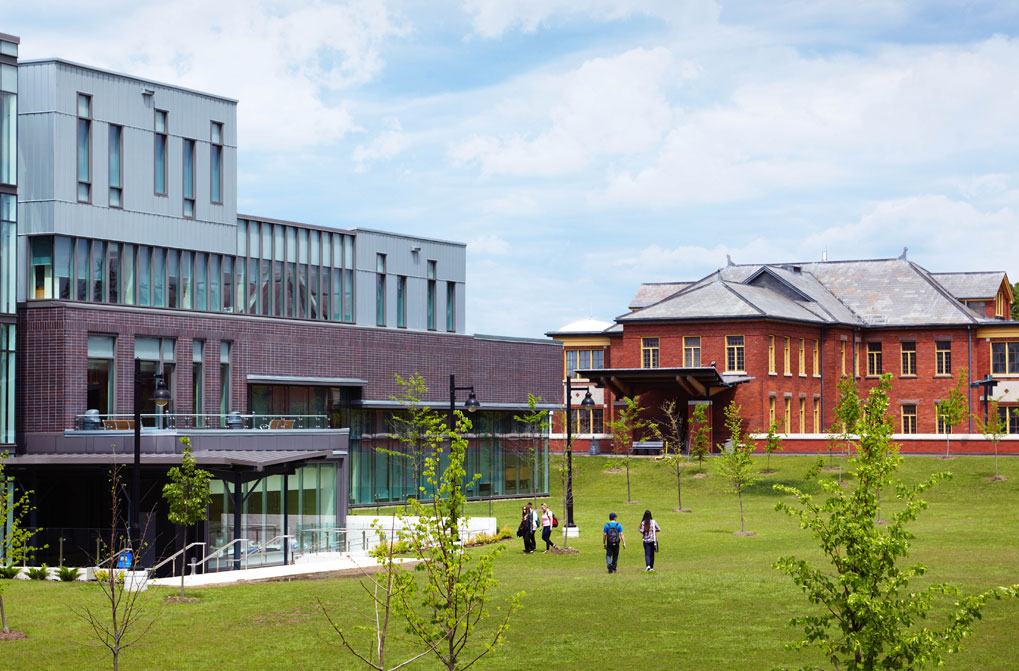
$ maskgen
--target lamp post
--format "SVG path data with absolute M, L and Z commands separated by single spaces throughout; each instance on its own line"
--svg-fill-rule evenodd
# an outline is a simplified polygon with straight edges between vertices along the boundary
M 988 409 L 989 397 L 997 383 L 997 381 L 988 373 L 985 378 L 975 381 L 970 384 L 970 388 L 976 388 L 983 387 L 984 415 L 984 425 L 986 425 L 988 418 Z
M 134 374 L 134 448 L 132 472 L 131 495 L 128 524 L 132 551 L 140 554 L 141 542 L 139 524 L 141 487 L 140 483 L 141 435 L 141 405 L 142 399 L 141 384 L 142 380 L 156 380 L 156 387 L 150 399 L 159 407 L 165 406 L 170 401 L 170 394 L 166 386 L 161 373 L 143 373 L 141 369 L 141 359 L 135 359 Z
M 473 385 L 457 386 L 455 382 L 455 375 L 450 373 L 450 385 L 449 424 L 448 428 L 451 435 L 450 437 L 452 445 L 452 434 L 455 429 L 454 416 L 457 391 L 469 391 L 468 397 L 463 406 L 471 413 L 475 413 L 480 406 L 480 404 L 476 397 Z M 458 521 L 455 509 L 451 518 L 451 532 L 454 538 L 458 538 Z
M 568 529 L 576 527 L 573 515 L 573 487 L 572 464 L 572 424 L 571 420 L 572 406 L 572 392 L 571 377 L 567 376 L 566 381 L 566 444 L 567 466 L 566 501 L 567 511 L 566 527 L 568 535 Z M 580 404 L 582 408 L 592 408 L 595 404 L 589 386 Z

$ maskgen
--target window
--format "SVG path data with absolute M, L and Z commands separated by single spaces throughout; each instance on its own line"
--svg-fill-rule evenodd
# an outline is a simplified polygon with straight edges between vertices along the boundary
M 935 341 L 936 367 L 936 375 L 952 375 L 951 347 L 951 341 Z
M 744 343 L 744 336 L 726 336 L 726 372 L 741 372 L 745 371 Z
M 815 339 L 813 342 L 812 371 L 812 373 L 815 377 L 820 375 L 819 356 L 819 341 Z
M 195 181 L 194 177 L 195 163 L 195 141 L 190 139 L 183 139 L 183 216 L 187 218 L 195 218 Z
M 397 294 L 396 298 L 397 304 L 397 327 L 406 328 L 406 288 L 407 278 L 404 276 L 397 276 Z
M 813 398 L 813 433 L 821 433 L 820 410 L 820 398 Z
M 999 417 L 1008 434 L 1019 434 L 1019 414 L 1014 412 L 1017 408 L 1014 406 L 1004 407 L 1006 406 L 999 406 L 998 409 Z
M 791 375 L 791 340 L 788 336 L 784 338 L 784 349 L 783 353 L 784 375 Z
M 806 376 L 805 353 L 805 339 L 799 339 L 798 362 L 798 374 L 801 376 Z
M 768 417 L 769 421 L 769 427 L 775 425 L 776 419 L 776 398 L 773 396 L 769 396 L 769 413 Z
M 377 276 L 376 299 L 376 320 L 378 326 L 386 326 L 386 303 L 385 299 L 386 285 L 386 254 L 377 254 Z
M 901 376 L 916 376 L 916 342 L 902 342 L 900 345 L 901 367 Z
M 231 394 L 230 373 L 231 349 L 231 343 L 226 341 L 220 341 L 220 413 L 222 416 L 222 424 L 226 427 L 226 416 L 230 411 L 230 398 Z
M 47 236 L 30 237 L 31 249 L 31 260 L 33 289 L 32 297 L 36 299 L 44 299 L 52 297 L 53 239 Z
M 683 337 L 684 357 L 684 367 L 701 367 L 701 337 Z
M 120 252 L 120 244 L 115 242 L 109 242 L 107 246 L 107 294 L 108 302 L 112 304 L 119 304 L 121 297 L 121 280 L 120 267 L 121 263 Z
M 768 346 L 768 371 L 771 375 L 776 373 L 775 362 L 775 335 L 769 335 L 768 338 L 769 345 Z
M 867 376 L 879 376 L 882 372 L 882 344 L 879 342 L 869 342 L 867 345 Z
M 901 432 L 904 434 L 913 434 L 917 433 L 917 406 L 912 404 L 901 406 Z
M 156 387 L 156 380 L 151 377 L 144 377 L 138 381 L 142 400 L 142 413 L 150 415 L 161 415 L 165 412 L 169 413 L 173 412 L 172 404 L 175 397 L 174 375 L 175 365 L 175 340 L 171 338 L 149 337 L 134 337 L 134 358 L 141 361 L 141 372 L 146 375 L 151 374 L 161 375 L 164 383 L 169 391 L 171 400 L 169 404 L 159 409 L 151 399 Z M 157 417 L 156 426 L 162 426 Z M 143 425 L 147 423 L 143 419 Z
M 455 282 L 446 282 L 447 289 L 446 304 L 446 331 L 451 332 L 456 331 L 456 315 L 455 311 L 456 301 L 456 287 Z
M 122 208 L 122 161 L 123 157 L 122 146 L 122 138 L 123 130 L 122 126 L 110 124 L 109 130 L 109 206 L 115 208 Z
M 659 368 L 659 338 L 641 338 L 641 368 Z
M 167 196 L 167 183 L 166 179 L 167 169 L 168 120 L 166 111 L 156 109 L 154 117 L 155 142 L 154 147 L 154 194 L 163 196 Z
M 436 261 L 430 259 L 427 263 L 427 304 L 426 308 L 427 314 L 427 329 L 431 330 L 435 330 L 436 308 Z
M 210 153 L 210 199 L 213 204 L 222 204 L 222 174 L 223 152 L 223 124 L 218 122 L 211 122 Z
M 600 369 L 604 367 L 604 350 L 598 350 L 568 350 L 565 352 L 566 362 L 566 371 L 567 377 L 579 377 L 577 370 Z
M 194 340 L 192 343 L 192 388 L 193 410 L 195 416 L 195 426 L 199 427 L 204 426 L 204 420 L 201 416 L 204 412 L 204 387 L 203 364 L 203 356 L 204 342 L 200 340 Z
M 1000 291 L 995 297 L 995 316 L 998 318 L 1003 318 L 1005 314 L 1005 297 Z
M 847 374 L 846 361 L 846 341 L 842 340 L 840 343 L 841 374 L 844 378 Z
M 991 352 L 992 374 L 1019 374 L 1019 342 L 998 342 L 991 345 Z
M 178 308 L 179 270 L 180 266 L 179 259 L 179 254 L 177 250 L 170 249 L 166 251 L 166 293 L 167 299 L 166 306 L 172 308 Z
M 603 433 L 603 408 L 571 408 L 571 431 L 575 434 L 599 434 Z
M 115 413 L 115 382 L 114 378 L 115 364 L 115 337 L 106 335 L 90 335 L 88 336 L 87 387 L 86 409 L 96 409 L 102 415 Z
M 784 400 L 784 428 L 783 432 L 787 434 L 791 432 L 791 404 L 792 399 L 787 396 Z
M 194 309 L 203 311 L 207 309 L 207 293 L 208 289 L 207 270 L 207 257 L 205 253 L 200 253 L 196 252 L 194 256 Z
M 12 65 L 2 64 L 0 68 L 0 183 L 12 185 L 17 185 L 17 87 L 18 81 L 17 68 Z
M 15 443 L 15 383 L 16 379 L 15 366 L 15 358 L 16 326 L 12 324 L 0 324 L 0 443 L 9 445 Z
M 105 295 L 104 291 L 105 287 L 106 245 L 105 241 L 94 240 L 91 242 L 92 258 L 92 289 L 91 300 L 98 303 L 105 301 Z
M 859 342 L 854 342 L 853 354 L 854 364 L 854 376 L 859 377 Z
M 78 185 L 77 190 L 77 201 L 82 202 L 91 202 L 91 184 L 92 180 L 91 163 L 91 120 L 92 116 L 91 105 L 92 100 L 91 96 L 79 93 L 77 97 L 77 178 Z
M 939 402 L 935 402 L 934 407 L 934 411 L 936 419 L 936 432 L 939 434 L 951 434 L 953 427 L 947 424 L 945 417 L 940 411 Z
M 799 400 L 799 433 L 807 433 L 806 416 L 805 412 L 807 403 L 805 398 L 801 397 Z

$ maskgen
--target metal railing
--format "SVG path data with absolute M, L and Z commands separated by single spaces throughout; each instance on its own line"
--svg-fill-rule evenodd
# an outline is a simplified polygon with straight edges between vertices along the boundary
M 280 546 L 279 552 L 285 557 L 288 548 L 287 541 L 296 542 L 296 538 L 291 534 L 276 536 L 262 544 L 258 544 L 247 538 L 241 538 L 235 539 L 216 549 L 204 557 L 198 562 L 192 562 L 192 571 L 197 572 L 200 566 L 203 573 L 209 570 L 208 565 L 211 560 L 216 559 L 213 570 L 230 570 L 234 568 L 234 563 L 238 561 L 235 557 L 223 554 L 239 543 L 246 544 L 240 553 L 244 569 L 250 568 L 252 555 L 258 555 L 258 568 L 267 565 L 266 558 L 266 552 L 276 552 L 273 544 L 279 542 Z M 291 562 L 294 557 L 291 553 Z
M 276 430 L 322 429 L 329 428 L 329 417 L 324 415 L 251 414 L 243 415 L 239 413 L 220 414 L 172 413 L 145 413 L 141 415 L 142 429 L 243 429 Z M 121 413 L 83 413 L 75 416 L 74 431 L 133 431 L 134 415 Z
M 183 555 L 191 548 L 197 546 L 205 547 L 207 543 L 201 542 L 194 542 L 164 559 L 149 570 L 153 573 L 167 563 L 171 562 L 179 556 Z M 171 577 L 176 577 L 176 565 L 175 562 L 171 564 Z M 184 563 L 182 559 L 182 573 L 184 573 Z M 193 562 L 192 571 L 195 572 L 194 563 Z

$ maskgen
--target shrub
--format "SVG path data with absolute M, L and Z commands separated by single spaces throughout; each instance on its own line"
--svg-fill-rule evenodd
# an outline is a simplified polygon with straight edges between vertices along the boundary
M 78 579 L 80 575 L 80 569 L 71 567 L 58 567 L 57 572 L 59 579 L 64 582 L 72 582 Z
M 0 579 L 15 579 L 18 574 L 20 573 L 21 569 L 17 567 L 11 566 L 3 567 L 5 566 L 0 566 Z
M 93 574 L 94 579 L 98 582 L 105 582 L 109 577 L 109 572 L 104 569 L 96 569 Z
M 42 564 L 41 567 L 31 568 L 27 569 L 27 574 L 31 580 L 45 580 L 48 578 L 49 572 L 46 564 Z

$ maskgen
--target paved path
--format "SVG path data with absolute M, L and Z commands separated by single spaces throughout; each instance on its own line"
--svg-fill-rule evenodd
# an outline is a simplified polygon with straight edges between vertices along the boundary
M 361 569 L 372 571 L 379 565 L 374 559 L 366 555 L 329 553 L 317 555 L 305 555 L 296 564 L 226 571 L 186 576 L 184 582 L 185 587 L 216 586 L 258 581 L 277 580 L 288 577 L 309 576 L 337 572 L 357 572 Z M 179 577 L 152 579 L 149 585 L 168 586 L 179 586 L 181 581 Z M 408 560 L 396 560 L 403 562 Z

